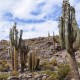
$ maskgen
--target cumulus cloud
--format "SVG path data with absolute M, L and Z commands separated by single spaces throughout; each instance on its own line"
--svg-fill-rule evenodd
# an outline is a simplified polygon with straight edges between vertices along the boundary
M 20 29 L 18 30 L 23 29 L 24 33 L 23 36 L 24 40 L 26 38 L 31 38 L 38 37 L 47 36 L 48 32 L 50 32 L 51 36 L 54 30 L 55 34 L 58 34 L 59 30 L 58 32 L 58 19 L 61 14 L 62 1 L 64 0 L 0 0 L 0 36 L 1 34 L 0 39 L 9 39 L 9 28 L 11 28 L 12 27 L 14 22 L 16 21 L 17 23 L 17 28 Z M 80 0 L 71 0 L 69 1 L 71 5 L 75 7 L 76 11 L 76 18 L 78 22 L 79 27 L 80 25 L 80 8 L 79 10 L 80 4 Z

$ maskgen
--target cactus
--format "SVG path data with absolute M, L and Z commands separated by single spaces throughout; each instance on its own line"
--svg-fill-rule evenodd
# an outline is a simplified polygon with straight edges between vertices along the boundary
M 21 72 L 24 72 L 25 65 L 27 61 L 27 55 L 29 51 L 29 49 L 28 44 L 26 47 L 25 42 L 26 41 L 22 41 L 20 51 L 20 56 L 21 68 Z
M 16 28 L 16 22 L 12 29 L 10 29 L 10 38 L 11 46 L 14 47 L 14 70 L 17 71 L 18 69 L 18 54 L 19 48 L 21 44 L 22 38 L 22 31 L 23 33 L 22 29 L 20 32 L 20 36 L 18 36 L 18 30 Z
M 59 31 L 60 43 L 61 49 L 65 49 L 66 48 L 65 45 L 65 24 L 66 12 L 66 8 L 68 3 L 69 5 L 69 1 L 67 0 L 63 0 L 62 11 L 62 16 L 60 17 L 59 24 Z
M 34 51 L 30 51 L 28 54 L 28 67 L 30 71 L 33 71 L 38 69 L 40 60 L 37 56 L 36 50 L 34 53 Z
M 8 55 L 10 56 L 12 65 L 12 70 L 14 70 L 14 51 L 13 53 L 14 47 L 10 46 L 10 48 L 8 48 Z
M 48 31 L 48 40 L 50 40 L 50 33 Z
M 65 49 L 65 29 L 63 17 L 61 17 L 59 21 L 59 33 L 60 41 L 61 49 Z
M 66 10 L 65 17 L 65 43 L 66 49 L 69 54 L 69 60 L 71 72 L 71 78 L 75 79 L 76 80 L 80 80 L 79 76 L 78 67 L 75 57 L 75 52 L 78 50 L 80 42 L 80 31 L 77 24 L 75 17 L 75 11 L 74 7 L 70 6 L 69 2 L 67 1 L 65 2 L 64 0 L 65 4 L 64 2 L 65 6 L 64 5 L 65 9 L 65 12 Z
M 53 31 L 53 44 L 55 50 L 55 36 Z

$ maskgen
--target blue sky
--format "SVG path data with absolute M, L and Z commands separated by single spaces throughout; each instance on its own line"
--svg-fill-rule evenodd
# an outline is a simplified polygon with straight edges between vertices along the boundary
M 20 31 L 21 28 L 24 32 L 23 35 L 24 40 L 25 39 L 39 37 L 47 36 L 49 31 L 51 36 L 54 30 L 56 36 L 56 33 L 57 35 L 59 31 L 58 30 L 58 21 L 60 14 L 61 16 L 61 12 L 62 2 L 64 0 L 0 0 L 0 40 L 3 39 L 9 39 L 9 32 L 10 28 L 14 25 L 14 22 L 17 22 L 17 27 Z M 76 11 L 76 17 L 79 27 L 80 25 L 80 0 L 71 0 L 69 1 L 71 5 L 75 7 Z

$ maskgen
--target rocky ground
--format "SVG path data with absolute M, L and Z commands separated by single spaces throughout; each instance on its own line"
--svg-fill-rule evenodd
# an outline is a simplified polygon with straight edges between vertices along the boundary
M 54 44 L 53 46 L 54 42 L 53 41 L 53 37 L 42 37 L 31 39 L 25 40 L 27 46 L 28 45 L 30 48 L 30 50 L 35 50 L 33 49 L 37 48 L 37 52 L 40 58 L 40 68 L 41 70 L 30 73 L 27 68 L 26 68 L 24 73 L 19 73 L 17 77 L 16 76 L 12 76 L 8 77 L 8 79 L 6 80 L 49 80 L 51 79 L 46 79 L 50 76 L 47 74 L 43 72 L 46 70 L 48 70 L 49 66 L 48 68 L 49 65 L 48 64 L 46 69 L 46 66 L 44 70 L 44 66 L 42 69 L 42 66 L 41 66 L 44 61 L 49 62 L 53 60 L 53 59 L 57 61 L 57 65 L 54 65 L 54 68 L 53 65 L 50 66 L 52 70 L 53 68 L 56 73 L 57 69 L 57 66 L 60 64 L 68 64 L 68 60 L 69 62 L 68 57 L 68 52 L 67 54 L 66 50 L 62 50 L 61 52 L 60 48 L 58 40 L 59 40 L 58 36 L 56 36 L 55 46 L 55 50 L 54 48 Z M 10 57 L 8 53 L 9 43 L 8 41 L 3 40 L 1 41 L 0 42 L 0 61 L 2 60 L 6 60 L 8 64 L 11 64 Z M 80 51 L 77 51 L 76 54 L 76 59 L 79 64 L 80 67 L 80 64 Z M 0 73 L 1 74 L 10 74 L 11 72 L 11 68 L 9 68 L 7 72 L 6 70 L 2 72 L 1 70 Z M 70 79 L 66 79 L 64 80 L 68 80 Z M 79 67 L 79 72 L 80 70 L 80 69 Z M 14 79 L 9 79 L 12 78 Z M 2 65 L 1 63 L 0 65 Z

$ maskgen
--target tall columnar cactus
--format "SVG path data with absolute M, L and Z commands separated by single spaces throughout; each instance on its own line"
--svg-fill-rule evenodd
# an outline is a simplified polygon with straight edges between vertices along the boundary
M 20 56 L 21 68 L 21 72 L 24 72 L 25 65 L 27 61 L 27 55 L 29 51 L 29 49 L 28 44 L 26 47 L 25 42 L 26 41 L 22 41 L 20 51 Z
M 11 44 L 10 44 L 10 48 L 8 50 L 8 55 L 10 56 L 12 65 L 12 70 L 14 70 L 14 47 L 11 46 Z
M 55 36 L 53 31 L 53 44 L 55 50 Z
M 33 71 L 38 69 L 40 60 L 37 55 L 36 51 L 34 52 L 35 51 L 30 51 L 28 54 L 28 67 L 30 71 Z
M 66 14 L 65 23 L 65 44 L 66 42 L 65 46 L 66 44 L 66 49 L 69 54 L 69 61 L 70 65 L 71 73 L 72 78 L 76 80 L 80 80 L 78 69 L 78 67 L 75 57 L 75 53 L 78 49 L 80 44 L 80 31 L 77 24 L 75 17 L 75 9 L 74 8 L 69 5 L 71 4 L 66 4 L 66 12 L 65 16 Z
M 18 30 L 16 28 L 16 22 L 12 29 L 10 29 L 10 38 L 11 46 L 14 47 L 14 56 L 13 54 L 14 58 L 14 70 L 17 71 L 18 69 L 18 54 L 19 48 L 21 44 L 22 38 L 22 29 L 20 32 L 20 37 L 18 34 Z
M 10 39 L 10 51 L 11 59 L 12 66 L 12 70 L 14 70 L 14 51 L 13 42 L 12 40 L 12 43 Z M 12 36 L 12 29 L 10 29 L 10 35 L 9 36 L 11 40 L 12 37 L 11 34 Z
M 59 24 L 59 31 L 60 43 L 61 49 L 65 49 L 65 23 L 66 11 L 66 6 L 68 5 L 65 5 L 69 3 L 69 1 L 67 0 L 63 0 L 62 9 L 62 16 L 60 17 Z
M 65 31 L 64 20 L 62 16 L 59 21 L 59 31 L 60 43 L 61 49 L 65 49 Z
M 48 39 L 50 42 L 50 33 L 48 31 Z
M 48 39 L 50 37 L 50 33 L 48 31 Z

